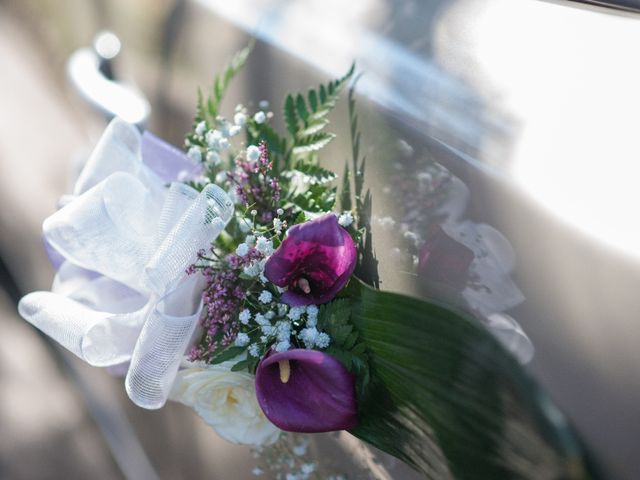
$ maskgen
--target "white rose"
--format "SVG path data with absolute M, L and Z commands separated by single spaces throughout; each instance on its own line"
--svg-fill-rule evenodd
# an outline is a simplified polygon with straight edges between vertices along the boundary
M 178 372 L 170 397 L 171 400 L 177 401 L 191 407 L 223 438 L 233 443 L 252 445 L 264 445 L 273 443 L 278 439 L 280 430 L 265 417 L 257 401 L 255 391 L 255 377 L 245 372 L 230 372 L 231 362 L 226 362 L 219 365 L 198 366 L 185 369 Z

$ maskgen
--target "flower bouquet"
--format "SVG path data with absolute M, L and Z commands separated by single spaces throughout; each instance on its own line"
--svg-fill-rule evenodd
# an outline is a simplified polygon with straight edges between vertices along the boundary
M 237 54 L 222 75 L 216 77 L 210 95 L 199 94 L 194 124 L 185 141 L 185 153 L 117 118 L 111 122 L 79 176 L 72 194 L 62 198 L 60 209 L 44 221 L 44 240 L 57 271 L 51 292 L 33 292 L 20 301 L 20 315 L 89 364 L 126 372 L 125 388 L 133 403 L 154 410 L 170 399 L 191 406 L 219 435 L 232 442 L 260 446 L 276 443 L 283 432 L 315 433 L 344 430 L 404 461 L 429 478 L 594 478 L 583 448 L 566 421 L 515 360 L 478 321 L 446 305 L 379 290 L 370 224 L 372 194 L 364 191 L 365 162 L 361 155 L 353 85 L 354 66 L 342 77 L 303 94 L 287 95 L 283 108 L 286 136 L 274 130 L 268 105 L 261 103 L 256 112 L 237 104 L 230 119 L 221 115 L 221 102 L 227 86 L 246 61 L 250 46 Z M 319 166 L 319 152 L 335 135 L 326 131 L 329 114 L 349 83 L 348 99 L 352 155 L 336 188 L 337 174 Z M 468 249 L 458 249 L 462 261 L 468 263 Z M 314 472 L 308 467 L 299 478 L 308 478 Z

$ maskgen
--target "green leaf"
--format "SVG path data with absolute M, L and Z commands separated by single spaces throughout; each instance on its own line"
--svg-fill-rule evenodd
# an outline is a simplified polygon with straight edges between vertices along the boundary
M 296 107 L 297 113 L 302 122 L 306 124 L 307 119 L 309 115 L 308 111 L 307 110 L 304 98 L 300 93 L 296 97 Z
M 292 225 L 303 223 L 306 221 L 306 216 L 304 211 L 300 211 L 297 215 Z
M 308 93 L 308 100 L 310 107 L 312 111 L 313 112 L 317 111 L 318 105 L 318 95 L 315 90 L 311 89 Z
M 312 135 L 322 130 L 325 126 L 329 124 L 329 120 L 326 118 L 321 118 L 319 119 L 314 119 L 312 122 L 308 123 L 306 127 L 297 133 L 298 137 L 304 138 L 304 137 Z
M 295 165 L 294 169 L 299 172 L 305 175 L 312 184 L 320 184 L 327 183 L 332 181 L 336 178 L 336 174 L 331 171 L 314 164 L 313 164 L 300 161 Z
M 239 355 L 247 349 L 244 347 L 240 347 L 232 346 L 228 347 L 212 358 L 209 363 L 213 365 L 221 363 L 233 359 Z
M 322 104 L 326 103 L 327 97 L 326 89 L 324 85 L 320 85 L 319 89 L 319 93 L 320 101 Z
M 287 129 L 294 138 L 298 130 L 298 120 L 296 112 L 295 102 L 293 97 L 290 93 L 286 98 L 284 108 L 284 116 Z
M 326 117 L 334 107 L 341 91 L 349 78 L 353 75 L 355 65 L 354 63 L 345 75 L 324 85 L 320 85 L 317 90 L 310 90 L 307 95 L 307 100 L 302 94 L 288 95 L 285 100 L 284 109 L 285 122 L 288 131 L 293 138 L 290 151 L 285 155 L 286 163 L 290 165 L 289 161 L 291 156 L 303 156 L 311 152 L 315 152 L 327 145 L 335 135 L 321 131 L 330 123 Z
M 256 368 L 253 366 L 257 363 L 257 359 L 252 357 L 245 359 L 238 362 L 232 366 L 230 370 L 235 372 L 240 371 L 246 370 L 251 371 Z
M 322 213 L 332 211 L 335 204 L 335 188 L 329 188 L 323 185 L 311 185 L 308 190 L 295 196 L 292 200 L 293 204 L 304 212 L 317 213 Z
M 213 125 L 218 114 L 225 93 L 232 79 L 237 75 L 244 65 L 254 46 L 253 40 L 244 48 L 236 53 L 220 75 L 215 75 L 210 95 L 206 103 L 206 113 L 202 119 L 207 121 Z
M 335 134 L 323 132 L 307 136 L 298 140 L 293 148 L 293 154 L 296 155 L 312 152 L 319 150 L 328 144 L 335 136 Z
M 350 175 L 349 168 L 347 163 L 345 163 L 345 168 L 343 176 L 342 183 L 340 199 L 340 211 L 350 211 L 352 208 L 351 198 L 350 179 Z
M 368 348 L 372 382 L 364 398 L 360 399 L 360 418 L 358 426 L 350 433 L 409 463 L 429 479 L 453 478 L 460 479 L 536 479 L 540 478 L 585 479 L 599 478 L 583 447 L 566 420 L 523 368 L 478 322 L 438 303 L 410 298 L 398 294 L 378 291 L 360 283 L 359 294 L 355 294 L 351 319 Z

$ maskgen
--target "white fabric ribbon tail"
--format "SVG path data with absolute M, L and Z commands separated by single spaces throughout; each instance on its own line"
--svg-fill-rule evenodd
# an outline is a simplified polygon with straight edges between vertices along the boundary
M 160 408 L 166 401 L 181 361 L 196 329 L 202 308 L 201 295 L 205 282 L 200 274 L 186 275 L 186 269 L 197 261 L 198 250 L 206 250 L 227 225 L 233 213 L 233 202 L 223 190 L 211 183 L 200 192 L 182 183 L 174 182 L 169 186 L 141 161 L 141 136 L 135 127 L 116 118 L 108 127 L 76 183 L 74 193 L 62 208 L 44 221 L 43 228 L 46 241 L 65 260 L 57 273 L 51 291 L 30 293 L 21 300 L 18 311 L 24 318 L 83 360 L 94 366 L 107 367 L 130 362 L 125 384 L 129 396 L 138 406 L 151 409 Z

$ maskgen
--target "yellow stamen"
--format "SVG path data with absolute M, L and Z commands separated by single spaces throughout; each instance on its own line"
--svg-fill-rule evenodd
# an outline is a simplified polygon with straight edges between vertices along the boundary
M 280 371 L 280 378 L 281 382 L 286 384 L 289 380 L 290 376 L 290 365 L 289 360 L 283 360 L 278 362 Z

